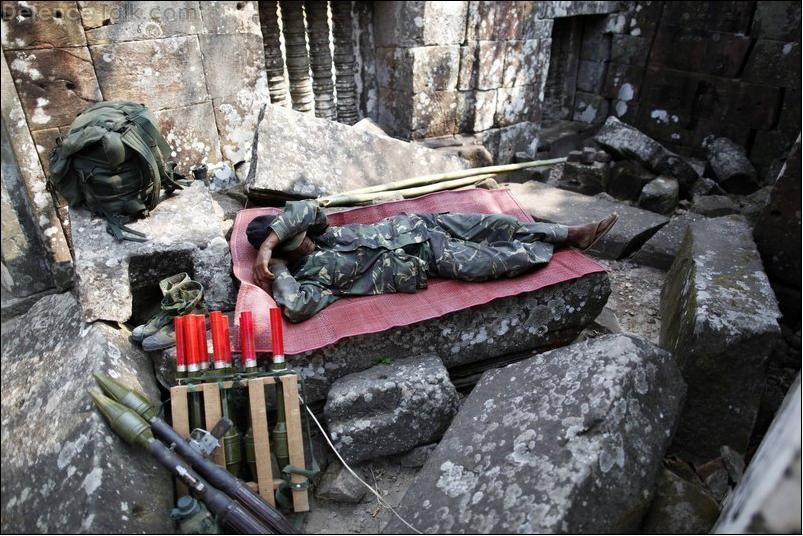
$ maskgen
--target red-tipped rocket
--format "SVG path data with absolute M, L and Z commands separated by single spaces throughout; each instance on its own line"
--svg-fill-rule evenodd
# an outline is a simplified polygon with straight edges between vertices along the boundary
M 272 342 L 273 362 L 273 369 L 281 369 L 285 368 L 285 361 L 283 341 L 283 337 L 281 311 L 278 307 L 270 309 L 270 318 Z
M 184 329 L 183 325 L 184 325 L 185 316 L 177 316 L 174 320 L 174 326 L 176 341 L 176 378 L 184 378 L 187 374 L 187 364 L 185 348 Z
M 201 372 L 209 369 L 209 359 L 205 321 L 205 316 L 201 314 L 202 315 L 193 315 L 194 317 L 195 336 L 197 341 L 198 353 L 198 358 Z
M 196 376 L 200 373 L 199 351 L 198 342 L 196 335 L 195 317 L 199 315 L 190 314 L 185 316 L 182 325 L 184 337 L 184 351 L 187 364 L 187 372 L 189 377 Z
M 243 367 L 247 370 L 256 368 L 257 364 L 254 335 L 254 328 L 253 317 L 251 311 L 243 311 L 240 315 L 240 324 L 239 329 L 241 352 L 241 359 Z
M 219 311 L 214 311 L 210 313 L 210 319 L 212 335 L 214 365 L 215 369 L 225 369 L 231 366 L 231 353 L 228 329 L 228 318 Z

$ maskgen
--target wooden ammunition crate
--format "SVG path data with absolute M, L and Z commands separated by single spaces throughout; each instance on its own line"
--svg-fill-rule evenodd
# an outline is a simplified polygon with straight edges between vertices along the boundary
M 296 467 L 305 467 L 304 445 L 302 432 L 300 400 L 298 394 L 298 377 L 293 374 L 280 376 L 255 378 L 244 380 L 241 384 L 245 384 L 248 393 L 251 425 L 253 432 L 255 447 L 257 475 L 257 483 L 249 483 L 266 501 L 275 506 L 274 492 L 283 481 L 279 478 L 274 478 L 271 465 L 271 456 L 264 386 L 280 381 L 282 386 L 290 463 Z M 175 430 L 185 438 L 189 438 L 190 428 L 188 413 L 188 392 L 202 392 L 206 429 L 210 431 L 221 418 L 222 412 L 220 390 L 233 388 L 233 381 L 219 383 L 209 383 L 176 386 L 171 388 L 172 424 Z M 307 489 L 292 490 L 293 508 L 295 512 L 305 512 L 309 510 Z M 215 450 L 213 457 L 214 462 L 225 467 L 225 453 L 222 447 Z M 301 475 L 293 474 L 290 479 L 294 483 L 304 483 L 308 479 Z M 179 482 L 179 493 L 187 490 Z M 245 450 L 243 446 L 243 463 L 245 463 Z

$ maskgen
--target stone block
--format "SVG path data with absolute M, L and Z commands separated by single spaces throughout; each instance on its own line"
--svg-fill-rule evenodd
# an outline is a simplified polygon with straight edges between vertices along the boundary
M 193 36 L 118 43 L 90 46 L 93 63 L 104 98 L 108 100 L 127 100 L 142 103 L 154 110 L 184 106 L 200 102 L 208 98 L 202 58 L 198 39 Z
M 62 127 L 58 128 L 50 128 L 42 130 L 32 131 L 31 135 L 34 141 L 43 172 L 47 175 L 49 168 L 49 156 L 56 145 L 58 137 L 64 137 L 69 131 L 69 127 Z
M 377 47 L 400 46 L 404 47 L 419 46 L 424 44 L 424 32 L 425 8 L 426 2 L 418 0 L 404 3 L 390 2 L 380 2 L 375 5 L 374 16 L 375 25 L 374 36 Z
M 203 25 L 203 33 L 216 34 L 253 34 L 262 37 L 259 20 L 258 1 L 217 1 L 215 2 L 199 2 Z
M 508 41 L 504 59 L 504 68 L 502 82 L 502 87 L 508 87 L 538 83 L 541 71 L 548 63 L 547 54 L 540 51 L 540 40 L 531 39 L 519 41 Z
M 788 153 L 796 138 L 790 138 L 782 132 L 778 130 L 768 131 L 758 130 L 755 134 L 754 142 L 750 150 L 750 160 L 755 166 L 759 183 L 762 184 L 772 184 L 777 177 L 779 168 Z
M 541 118 L 536 114 L 539 112 L 538 105 L 539 85 L 525 85 L 523 86 L 516 86 L 509 88 L 499 88 L 497 91 L 496 112 L 494 120 L 495 126 L 502 127 L 513 125 L 517 123 L 532 121 L 536 121 Z
M 538 39 L 545 40 L 551 38 L 554 20 L 550 19 L 540 19 L 531 15 L 524 19 L 522 30 L 522 39 Z
M 379 99 L 377 112 L 378 116 L 378 123 L 389 135 L 401 138 L 409 139 L 411 129 L 412 105 L 412 94 L 407 92 L 401 92 L 386 88 L 380 87 L 378 91 Z
M 573 120 L 588 124 L 595 124 L 602 123 L 608 115 L 609 102 L 605 97 L 594 93 L 589 93 L 578 90 L 575 95 L 575 99 L 573 115 Z
M 754 236 L 769 275 L 773 279 L 795 288 L 800 289 L 801 257 L 801 142 L 799 136 L 774 184 L 768 205 L 761 214 L 755 227 Z
M 458 91 L 431 91 L 417 94 L 413 96 L 412 111 L 412 128 L 411 139 L 419 139 L 453 134 L 457 131 L 458 117 Z
M 497 11 L 495 21 L 496 30 L 495 33 L 495 39 L 499 41 L 513 40 L 517 40 L 521 38 L 523 21 L 525 13 L 523 8 L 526 3 L 522 2 L 505 2 L 497 4 Z
M 219 138 L 220 152 L 224 160 L 236 164 L 242 162 L 249 162 L 251 158 L 251 147 L 259 113 L 260 107 L 268 102 L 268 96 L 261 92 L 249 92 L 244 89 L 234 98 L 213 99 L 214 118 Z
M 636 201 L 645 185 L 655 178 L 655 174 L 650 172 L 638 163 L 628 160 L 623 160 L 614 163 L 611 168 L 610 178 L 608 183 L 607 192 L 613 196 L 620 199 Z
M 689 211 L 707 217 L 716 217 L 730 215 L 739 213 L 739 208 L 732 199 L 725 195 L 700 195 L 694 197 Z
M 499 140 L 497 152 L 497 158 L 499 162 L 511 162 L 517 152 L 523 151 L 529 154 L 535 154 L 538 132 L 538 125 L 533 122 L 524 122 L 499 129 Z
M 801 32 L 801 3 L 790 1 L 780 1 L 774 2 L 762 1 L 757 2 L 750 35 L 754 37 L 788 42 L 800 40 Z
M 456 46 L 429 46 L 409 49 L 412 56 L 412 89 L 413 93 L 454 90 L 457 86 L 460 61 L 460 47 Z
M 205 164 L 212 164 L 220 162 L 221 158 L 220 141 L 218 135 L 212 103 L 207 101 L 199 104 L 155 111 L 154 114 L 163 135 L 173 151 L 171 157 L 177 164 L 178 171 L 191 178 L 190 169 Z
M 425 2 L 424 13 L 424 23 L 423 40 L 425 45 L 459 45 L 463 43 L 465 38 L 468 5 L 469 1 L 455 1 L 453 2 Z
M 319 196 L 421 175 L 463 169 L 468 165 L 465 161 L 424 147 L 384 136 L 379 136 L 339 123 L 317 118 L 279 106 L 267 105 L 255 133 L 252 164 L 246 182 L 249 196 L 266 196 L 273 192 L 309 196 Z M 380 124 L 387 127 L 383 119 Z
M 145 218 L 129 224 L 130 228 L 143 232 L 150 238 L 147 242 L 119 242 L 106 232 L 104 220 L 93 217 L 84 209 L 70 209 L 78 294 L 86 321 L 103 320 L 122 322 L 139 317 L 144 309 L 160 299 L 158 284 L 161 279 L 185 270 L 205 287 L 205 304 L 211 309 L 229 310 L 233 308 L 234 300 L 230 254 L 219 219 L 215 216 L 211 196 L 201 182 L 196 183 L 163 201 Z
M 708 534 L 716 521 L 719 514 L 719 505 L 716 499 L 707 492 L 701 482 L 695 482 L 687 480 L 668 469 L 664 468 L 656 484 L 655 496 L 642 526 L 642 530 L 647 534 Z
M 627 35 L 616 34 L 612 36 L 611 62 L 639 67 L 645 67 L 650 50 L 650 44 L 649 40 L 643 37 Z
M 493 127 L 496 108 L 497 90 L 483 91 L 478 91 L 473 92 L 475 100 L 474 105 L 475 110 L 472 127 L 468 131 L 478 132 L 486 130 Z M 460 131 L 463 132 L 462 128 Z
M 156 400 L 160 397 L 148 356 L 130 344 L 124 332 L 104 323 L 85 324 L 78 303 L 70 293 L 44 297 L 8 331 L 4 330 L 2 341 L 2 479 L 1 524 L 3 533 L 168 533 L 173 531 L 173 523 L 165 514 L 173 505 L 173 483 L 168 471 L 146 452 L 128 446 L 114 433 L 94 406 L 86 392 L 95 385 L 92 372 L 102 372 Z
M 682 407 L 685 386 L 670 353 L 634 336 L 607 335 L 541 354 L 512 365 L 486 372 L 463 404 L 455 420 L 413 483 L 399 506 L 399 514 L 424 533 L 483 533 L 636 532 L 661 470 L 663 457 Z M 390 534 L 410 530 L 393 518 L 382 530 Z
M 663 5 L 660 1 L 640 1 L 634 10 L 628 13 L 629 19 L 625 33 L 634 36 L 640 36 L 648 39 L 652 39 L 656 30 L 658 23 L 662 19 Z
M 81 15 L 76 1 L 8 1 L 2 3 L 2 46 L 5 51 L 12 50 L 34 48 L 54 48 L 81 47 L 87 45 L 81 20 Z
M 686 71 L 705 73 L 711 75 L 732 78 L 739 75 L 750 47 L 751 39 L 746 34 L 712 33 L 707 30 L 696 30 L 687 26 L 675 26 L 662 24 L 657 33 L 650 58 L 651 65 Z
M 671 214 L 677 206 L 679 198 L 679 188 L 677 180 L 670 177 L 659 176 L 644 186 L 637 201 L 640 208 L 661 214 Z
M 799 373 L 756 453 L 753 457 L 742 480 L 724 504 L 721 514 L 712 532 L 720 534 L 753 532 L 760 533 L 798 533 L 801 529 L 801 516 L 799 511 L 801 480 L 801 382 Z
M 739 194 L 749 194 L 759 188 L 756 170 L 748 158 L 745 149 L 728 138 L 712 136 L 704 140 L 703 146 L 707 153 L 708 160 L 707 169 L 722 188 L 729 192 Z
M 570 162 L 565 162 L 560 178 L 553 184 L 562 189 L 592 196 L 605 191 L 609 178 L 610 169 L 605 163 L 594 162 L 589 164 Z
M 458 409 L 458 395 L 440 358 L 436 355 L 429 354 L 378 365 L 364 371 L 348 375 L 337 380 L 331 386 L 324 411 L 330 436 L 337 449 L 348 463 L 354 463 L 378 457 L 401 453 L 420 445 L 431 443 L 445 431 Z
M 537 3 L 534 14 L 539 18 L 544 19 L 550 19 L 562 17 L 574 17 L 580 15 L 603 15 L 619 11 L 621 7 L 616 1 L 554 1 L 550 2 Z
M 309 402 L 324 400 L 330 384 L 342 376 L 374 367 L 379 359 L 397 360 L 425 354 L 435 353 L 448 369 L 470 364 L 478 368 L 485 362 L 501 355 L 521 354 L 542 351 L 569 343 L 599 315 L 610 294 L 610 286 L 608 274 L 600 272 L 519 295 L 498 299 L 483 305 L 445 315 L 435 319 L 378 333 L 351 337 L 321 349 L 288 357 L 289 366 L 299 369 L 305 377 Z
M 656 268 L 666 271 L 670 268 L 679 250 L 689 225 L 696 221 L 706 219 L 702 215 L 687 213 L 672 218 L 669 222 L 659 230 L 632 256 L 632 260 L 639 264 Z
M 610 98 L 627 101 L 639 98 L 641 92 L 642 82 L 645 78 L 645 70 L 640 67 L 630 65 L 614 63 L 609 63 L 607 69 L 606 78 L 602 93 L 605 97 Z
M 660 228 L 668 222 L 667 217 L 619 203 L 613 203 L 593 197 L 570 192 L 532 181 L 525 184 L 510 184 L 509 188 L 520 205 L 538 220 L 569 225 L 576 225 L 600 220 L 615 212 L 619 212 L 620 218 L 616 225 L 589 251 L 593 254 L 612 259 L 623 258 L 636 250 Z
M 801 42 L 783 42 L 759 39 L 755 44 L 750 54 L 742 76 L 744 81 L 768 85 L 799 89 L 801 88 Z
M 774 127 L 781 107 L 781 92 L 780 88 L 759 84 L 739 83 L 733 94 L 733 98 L 728 102 L 727 121 L 740 127 L 748 127 L 758 129 L 769 129 Z
M 363 484 L 351 475 L 340 462 L 336 462 L 329 465 L 316 486 L 315 494 L 317 498 L 325 500 L 343 503 L 356 504 L 361 502 L 367 491 Z M 363 479 L 364 476 L 358 468 L 357 473 Z
M 588 19 L 583 26 L 582 44 L 580 50 L 580 59 L 589 61 L 604 62 L 610 60 L 612 40 L 611 35 L 604 33 L 605 26 L 606 22 L 604 18 L 597 18 L 595 19 Z
M 399 462 L 402 467 L 419 468 L 423 466 L 429 458 L 432 453 L 437 446 L 437 443 L 430 443 L 432 444 L 422 445 L 414 448 L 399 457 Z
M 179 1 L 166 5 L 159 1 L 123 2 L 112 1 L 79 1 L 81 17 L 89 45 L 107 44 L 194 35 L 204 32 L 205 27 L 199 3 L 195 1 Z
M 241 98 L 245 100 L 259 89 L 263 94 L 263 100 L 267 101 L 267 81 L 264 71 L 265 67 L 263 45 L 261 34 L 242 33 L 240 34 L 211 34 L 198 36 L 208 94 L 214 99 L 221 98 Z M 201 78 L 201 74 L 191 70 L 189 75 Z M 261 88 L 256 88 L 260 79 L 262 83 Z
M 498 2 L 485 0 L 473 0 L 468 2 L 467 15 L 467 23 L 465 40 L 468 44 L 475 41 L 488 40 L 493 40 L 495 36 L 495 22 Z
M 86 47 L 78 47 L 67 49 L 45 49 L 10 51 L 6 52 L 7 61 L 30 129 L 36 130 L 69 126 L 77 115 L 94 102 L 103 100 L 95 74 L 91 57 Z
M 504 42 L 493 42 L 479 42 L 476 46 L 475 58 L 476 80 L 477 88 L 483 90 L 495 89 L 501 87 L 504 68 L 506 45 Z
M 728 2 L 706 3 L 691 1 L 678 1 L 666 6 L 663 15 L 666 24 L 672 24 L 698 30 L 703 30 L 749 34 L 754 4 L 745 2 Z
M 601 94 L 605 85 L 607 70 L 607 63 L 582 60 L 578 64 L 577 85 L 577 89 L 585 92 Z
M 661 297 L 661 346 L 674 353 L 688 386 L 688 395 L 684 412 L 672 447 L 683 459 L 697 464 L 718 457 L 721 445 L 727 445 L 742 453 L 746 452 L 764 386 L 766 360 L 780 332 L 777 322 L 780 313 L 747 224 L 742 217 L 728 216 L 693 222 L 688 229 L 680 250 L 666 278 Z
M 400 92 L 412 93 L 413 65 L 411 48 L 385 47 L 376 49 L 376 60 L 377 68 L 376 73 L 378 86 Z

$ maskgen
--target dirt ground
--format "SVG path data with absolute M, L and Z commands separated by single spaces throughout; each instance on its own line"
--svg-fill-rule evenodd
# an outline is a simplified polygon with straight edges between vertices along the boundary
M 660 299 L 661 291 L 665 278 L 665 272 L 657 269 L 638 265 L 628 261 L 600 260 L 599 262 L 609 269 L 612 291 L 608 301 L 607 307 L 613 311 L 623 331 L 644 337 L 657 345 L 660 333 Z

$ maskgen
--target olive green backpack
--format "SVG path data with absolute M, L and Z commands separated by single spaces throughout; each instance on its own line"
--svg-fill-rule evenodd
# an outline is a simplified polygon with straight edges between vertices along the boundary
M 133 219 L 145 216 L 158 204 L 163 186 L 169 194 L 182 187 L 178 181 L 182 176 L 174 171 L 175 163 L 170 161 L 171 149 L 161 134 L 153 116 L 145 106 L 131 102 L 101 102 L 91 106 L 79 114 L 73 122 L 67 135 L 57 143 L 50 156 L 48 181 L 51 186 L 66 198 L 70 206 L 84 206 L 107 220 L 107 231 L 119 240 L 146 241 L 145 235 L 124 225 Z

